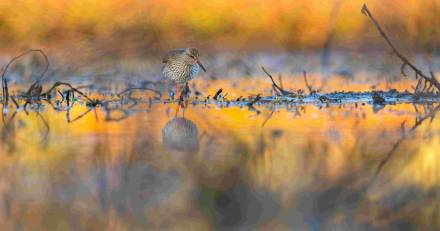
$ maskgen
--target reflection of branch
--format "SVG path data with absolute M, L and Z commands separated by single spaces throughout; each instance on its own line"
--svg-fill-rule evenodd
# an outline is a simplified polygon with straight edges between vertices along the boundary
M 67 118 L 67 122 L 70 123 L 72 123 L 80 119 L 89 113 L 92 109 L 93 108 L 88 108 L 88 110 L 74 118 L 73 120 L 70 120 L 70 118 Z
M 129 117 L 130 113 L 129 111 L 123 109 L 111 108 L 105 107 L 105 113 L 106 111 L 105 117 L 105 121 L 121 121 Z M 112 115 L 111 115 L 113 111 L 118 111 L 123 113 L 123 115 L 118 117 L 112 117 Z
M 129 88 L 117 94 L 120 98 L 121 95 L 126 93 L 129 92 L 136 90 L 146 90 L 151 91 L 159 95 L 159 97 L 162 97 L 162 95 L 160 91 L 150 88 L 146 87 L 131 87 L 133 88 Z
M 267 122 L 271 119 L 275 111 L 276 110 L 272 110 L 268 117 L 266 118 L 262 124 L 262 127 L 264 127 Z
M 260 114 L 260 111 L 254 107 L 254 104 L 261 100 L 261 94 L 257 94 L 255 97 L 251 96 L 249 97 L 247 105 L 249 110 L 256 112 L 258 114 Z
M 5 118 L 5 114 L 3 112 L 2 115 L 2 121 L 4 126 L 2 130 L 4 136 L 3 137 L 3 138 L 7 136 L 5 135 L 9 132 L 10 128 L 10 123 L 15 117 L 17 113 L 17 111 L 14 111 L 14 112 L 10 118 L 8 119 Z
M 432 86 L 436 86 L 437 91 L 440 91 L 440 84 L 433 74 L 431 77 L 430 77 L 426 75 L 397 50 L 389 38 L 385 33 L 378 22 L 373 16 L 369 10 L 366 4 L 364 4 L 362 8 L 361 12 L 370 18 L 373 23 L 380 34 L 391 48 L 393 52 L 403 63 L 401 67 L 401 71 L 402 75 L 406 76 L 404 70 L 406 66 L 410 67 L 415 73 L 416 80 L 420 76 L 425 82 L 423 89 L 424 90 L 429 90 Z M 420 79 L 417 85 L 419 86 L 421 84 L 421 80 Z M 428 83 L 432 85 L 428 87 L 426 83 Z M 416 92 L 418 88 L 419 87 L 416 87 Z
M 402 134 L 398 141 L 395 143 L 391 149 L 381 161 L 378 166 L 376 170 L 372 180 L 371 183 L 375 181 L 378 176 L 381 172 L 384 167 L 391 158 L 403 141 L 404 141 L 408 138 L 409 134 L 415 131 L 425 120 L 429 119 L 432 121 L 435 117 L 437 113 L 440 109 L 440 105 L 438 105 L 427 114 L 419 119 L 417 119 L 413 126 L 407 131 L 404 130 L 404 125 L 405 121 L 401 124 Z
M 15 110 L 9 119 L 6 120 L 5 116 L 6 115 L 2 113 L 2 121 L 4 126 L 3 127 L 1 130 L 1 139 L 3 143 L 8 144 L 9 152 L 11 152 L 11 150 L 14 150 L 16 146 L 15 143 L 15 138 L 16 128 L 12 122 L 17 114 L 17 110 Z
M 46 129 L 44 133 L 43 137 L 41 141 L 43 144 L 46 140 L 47 141 L 48 136 L 50 131 L 50 128 L 48 123 L 46 119 L 37 111 L 38 112 L 36 112 L 38 116 L 42 121 Z
M 401 144 L 407 137 L 406 133 L 403 133 L 401 137 L 392 147 L 391 149 L 381 161 L 378 166 L 375 172 L 373 179 L 373 181 L 375 180 L 382 170 L 383 168 L 389 160 L 393 155 L 397 149 Z

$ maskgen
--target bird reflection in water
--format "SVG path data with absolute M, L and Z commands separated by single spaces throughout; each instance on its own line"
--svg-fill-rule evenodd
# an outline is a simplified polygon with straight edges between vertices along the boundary
M 177 151 L 185 151 L 183 152 L 197 151 L 199 146 L 199 134 L 197 126 L 191 121 L 185 118 L 181 117 L 176 117 L 166 123 L 162 130 L 163 145 L 169 149 Z
M 187 182 L 190 180 L 183 175 L 178 166 L 173 165 L 173 160 L 166 168 L 151 159 L 161 159 L 156 154 L 167 155 L 161 150 L 156 150 L 151 137 L 145 136 L 139 136 L 144 138 L 136 140 L 138 144 L 128 160 L 122 159 L 114 171 L 116 176 L 112 179 L 112 190 L 111 197 L 112 203 L 117 209 L 119 215 L 130 217 L 130 222 L 141 228 L 148 228 L 168 222 L 168 219 L 156 219 L 159 214 L 165 213 L 170 207 L 174 209 L 174 204 L 178 205 L 185 204 L 185 196 L 179 196 L 188 193 Z M 178 160 L 176 163 L 183 163 L 179 160 L 190 159 L 186 153 L 196 152 L 199 147 L 199 134 L 197 126 L 191 121 L 182 117 L 177 117 L 167 122 L 162 129 L 163 144 L 167 150 L 172 151 L 172 156 Z M 173 155 L 177 153 L 181 153 L 185 155 Z M 181 212 L 178 208 L 175 213 Z M 179 159 L 181 156 L 186 158 Z M 170 215 L 170 219 L 174 216 Z M 176 192 L 180 193 L 178 196 Z

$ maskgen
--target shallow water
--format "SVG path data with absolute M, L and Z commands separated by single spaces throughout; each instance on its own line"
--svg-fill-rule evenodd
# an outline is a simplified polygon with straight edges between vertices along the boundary
M 365 57 L 358 55 L 339 60 L 328 74 L 329 80 L 321 76 L 318 56 L 309 57 L 306 53 L 293 56 L 249 56 L 251 62 L 238 65 L 229 58 L 207 59 L 213 70 L 191 82 L 191 93 L 199 92 L 199 103 L 190 103 L 183 109 L 167 101 L 169 86 L 152 83 L 158 66 L 151 62 L 129 61 L 113 64 L 97 65 L 101 73 L 88 64 L 82 68 L 53 64 L 43 86 L 47 90 L 54 81 L 65 81 L 81 88 L 89 97 L 114 101 L 91 109 L 80 99 L 69 106 L 55 93 L 52 106 L 46 102 L 16 109 L 13 103 L 4 111 L 0 128 L 0 224 L 3 230 L 232 230 L 440 230 L 440 158 L 437 151 L 440 147 L 440 122 L 435 116 L 439 109 L 438 100 L 421 100 L 413 106 L 410 94 L 400 94 L 415 84 L 411 79 L 389 78 L 388 72 L 398 73 L 400 65 L 394 70 L 377 68 L 383 64 L 376 58 L 367 58 L 369 65 L 365 66 Z M 11 95 L 26 90 L 36 75 L 24 67 L 11 69 L 9 76 Z M 303 89 L 304 98 L 280 100 L 273 95 L 271 83 L 260 69 L 259 64 L 265 64 L 277 82 L 287 90 L 298 93 Z M 159 101 L 152 92 L 136 92 L 124 95 L 122 100 L 115 95 L 129 86 L 155 87 L 165 93 Z M 308 80 L 314 89 L 322 88 L 320 93 L 309 97 L 302 72 L 305 67 L 308 71 Z M 264 98 L 251 107 L 244 103 L 227 103 L 259 94 Z M 382 90 L 386 104 L 372 105 L 372 90 Z M 219 101 L 211 100 L 219 88 L 223 90 Z M 326 100 L 319 99 L 322 93 L 340 92 L 328 95 Z M 209 94 L 211 101 L 202 102 Z M 365 93 L 344 94 L 349 91 Z
M 399 104 L 376 108 L 368 104 L 316 105 L 311 104 L 283 107 L 273 110 L 266 106 L 256 106 L 260 114 L 245 107 L 220 107 L 216 105 L 192 105 L 176 114 L 177 104 L 152 104 L 126 105 L 111 111 L 101 107 L 91 109 L 77 102 L 68 112 L 48 105 L 28 111 L 11 109 L 4 117 L 1 127 L 0 156 L 0 224 L 8 230 L 136 230 L 148 228 L 170 230 L 244 229 L 305 230 L 433 230 L 440 228 L 439 215 L 440 158 L 437 153 L 440 146 L 440 121 L 435 118 L 435 105 Z M 210 92 L 227 82 L 220 82 L 203 90 Z M 239 91 L 231 94 L 242 95 Z

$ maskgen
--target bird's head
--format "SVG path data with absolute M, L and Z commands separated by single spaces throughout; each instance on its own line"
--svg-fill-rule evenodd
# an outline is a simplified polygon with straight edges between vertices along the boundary
M 202 64 L 199 59 L 199 52 L 197 48 L 189 48 L 185 49 L 185 54 L 194 64 L 198 64 L 202 69 L 205 73 L 206 71 L 206 70 L 204 66 Z

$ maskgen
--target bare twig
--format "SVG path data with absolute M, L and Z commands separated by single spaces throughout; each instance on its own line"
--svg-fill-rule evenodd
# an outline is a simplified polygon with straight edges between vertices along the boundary
M 90 106 L 95 106 L 102 103 L 101 101 L 89 98 L 89 97 L 82 92 L 76 88 L 73 87 L 70 83 L 62 82 L 56 82 L 51 88 L 42 94 L 40 95 L 43 96 L 49 96 L 51 92 L 59 86 L 65 86 L 69 87 L 72 91 L 76 92 L 87 100 L 87 104 Z
M 285 90 L 283 88 L 276 84 L 276 82 L 274 80 L 272 75 L 262 66 L 261 67 L 262 69 L 265 73 L 270 79 L 272 83 L 272 86 L 284 96 L 289 95 L 295 95 L 295 93 Z
M 255 97 L 253 96 L 248 97 L 248 101 L 247 105 L 249 109 L 250 110 L 256 112 L 258 114 L 260 114 L 260 111 L 255 108 L 254 105 L 256 103 L 262 99 L 261 94 L 257 94 Z
M 411 68 L 415 73 L 415 78 L 418 79 L 419 77 L 423 79 L 426 83 L 428 83 L 433 86 L 437 89 L 437 92 L 440 92 L 440 82 L 433 76 L 430 77 L 426 75 L 412 63 L 403 55 L 398 51 L 384 31 L 378 22 L 373 16 L 371 12 L 369 10 L 366 4 L 364 4 L 362 8 L 361 12 L 370 18 L 370 19 L 373 23 L 380 34 L 385 40 L 392 50 L 393 52 L 403 63 L 401 67 L 401 71 L 402 75 L 406 76 L 405 69 L 407 66 Z M 418 89 L 418 87 L 416 87 L 416 92 Z M 425 92 L 426 91 L 426 87 L 424 87 Z M 419 81 L 418 86 L 421 82 Z
M 9 67 L 11 64 L 20 58 L 32 52 L 36 52 L 41 54 L 44 57 L 46 65 L 43 71 L 37 79 L 31 86 L 31 87 L 28 92 L 29 92 L 33 89 L 38 85 L 40 80 L 43 78 L 47 71 L 49 67 L 49 63 L 47 55 L 41 50 L 40 49 L 36 49 L 36 50 L 32 49 L 20 54 L 20 55 L 16 56 L 9 61 L 5 67 L 2 72 L 1 79 L 2 83 L 3 103 L 3 104 L 7 105 L 8 103 L 9 97 L 8 84 L 6 78 L 5 78 Z
M 46 96 L 50 94 L 56 87 L 61 86 L 63 85 L 68 87 L 72 90 L 76 92 L 85 98 L 90 101 L 92 101 L 92 99 L 91 99 L 83 93 L 77 89 L 73 87 L 70 83 L 60 82 L 55 82 L 51 88 L 45 92 L 40 95 L 42 96 Z
M 308 90 L 310 95 L 311 95 L 315 92 L 312 87 L 313 86 L 310 86 L 308 82 L 307 75 L 306 71 L 303 71 L 303 75 L 305 83 L 306 86 Z
M 20 105 L 18 103 L 15 99 L 15 97 L 11 97 L 12 102 L 13 102 L 16 107 L 16 109 L 19 109 Z
M 214 100 L 218 100 L 218 98 L 222 92 L 223 90 L 221 87 L 215 94 L 213 97 Z

